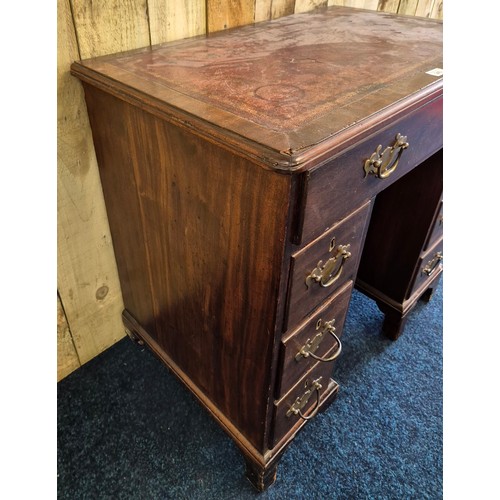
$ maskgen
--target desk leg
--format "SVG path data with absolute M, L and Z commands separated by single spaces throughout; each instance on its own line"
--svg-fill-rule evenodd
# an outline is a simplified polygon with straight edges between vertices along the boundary
M 441 276 L 440 272 L 428 283 L 426 288 L 415 294 L 412 300 L 403 302 L 402 304 L 398 304 L 386 297 L 382 298 L 379 294 L 378 290 L 375 290 L 365 283 L 360 281 L 357 282 L 357 288 L 363 293 L 374 300 L 380 310 L 384 315 L 384 321 L 382 327 L 382 333 L 392 340 L 396 340 L 403 332 L 408 316 L 419 300 L 427 303 L 431 300 L 432 296 Z
M 384 314 L 384 321 L 382 327 L 382 333 L 392 340 L 396 340 L 400 336 L 404 329 L 408 316 L 409 310 L 403 313 L 392 308 L 383 303 L 379 302 L 377 304 L 379 308 Z
M 425 291 L 420 300 L 421 300 L 426 303 L 429 303 L 432 298 L 435 289 L 437 285 L 437 282 L 435 282 L 434 284 Z
M 277 461 L 269 466 L 265 467 L 260 466 L 256 464 L 251 460 L 245 457 L 246 469 L 246 477 L 258 491 L 264 491 L 271 485 L 275 482 L 277 474 Z

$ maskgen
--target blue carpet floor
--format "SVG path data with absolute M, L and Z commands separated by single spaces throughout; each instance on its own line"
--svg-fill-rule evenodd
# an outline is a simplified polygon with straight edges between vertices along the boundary
M 419 303 L 409 319 L 404 333 L 395 343 L 379 335 L 383 316 L 374 303 L 358 292 L 354 292 L 344 330 L 343 349 L 333 376 L 340 385 L 339 397 L 331 406 L 307 425 L 284 454 L 279 466 L 277 482 L 265 492 L 258 495 L 243 475 L 244 463 L 237 448 L 200 405 L 148 350 L 124 339 L 58 384 L 58 499 L 252 499 L 435 499 L 442 497 L 442 290 L 440 284 L 429 304 Z

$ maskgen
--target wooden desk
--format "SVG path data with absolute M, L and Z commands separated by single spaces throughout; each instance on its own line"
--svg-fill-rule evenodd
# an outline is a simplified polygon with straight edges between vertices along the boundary
M 331 8 L 197 38 L 74 64 L 71 72 L 83 81 L 126 309 L 122 317 L 131 336 L 142 339 L 185 384 L 241 448 L 247 464 L 247 476 L 261 491 L 275 480 L 277 462 L 299 429 L 334 399 L 339 385 L 330 377 L 341 347 L 342 328 L 354 284 L 377 300 L 386 315 L 385 330 L 394 338 L 399 335 L 408 313 L 420 296 L 427 296 L 441 273 L 442 111 L 442 24 L 436 21 L 342 8 Z

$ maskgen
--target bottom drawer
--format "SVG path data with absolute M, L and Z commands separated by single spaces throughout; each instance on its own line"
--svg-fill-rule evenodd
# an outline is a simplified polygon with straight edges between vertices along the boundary
M 286 434 L 305 420 L 302 416 L 308 419 L 314 414 L 317 407 L 331 391 L 329 386 L 333 383 L 330 378 L 332 371 L 333 363 L 324 363 L 318 362 L 281 400 L 275 402 L 274 413 L 274 432 L 271 447 L 275 446 Z
M 426 284 L 432 281 L 436 276 L 440 274 L 443 268 L 443 240 L 441 239 L 419 259 L 415 279 L 407 298 L 411 297 L 415 292 L 420 292 L 422 288 L 425 288 Z

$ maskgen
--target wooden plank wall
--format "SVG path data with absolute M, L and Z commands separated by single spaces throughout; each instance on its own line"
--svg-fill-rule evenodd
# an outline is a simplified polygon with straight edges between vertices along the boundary
M 58 278 L 58 381 L 112 345 L 125 335 L 120 316 L 123 305 L 92 139 L 82 90 L 78 81 L 68 73 L 72 61 L 160 43 L 311 10 L 319 6 L 339 5 L 436 18 L 442 18 L 442 0 L 186 0 L 182 1 L 160 0 L 58 0 Z

